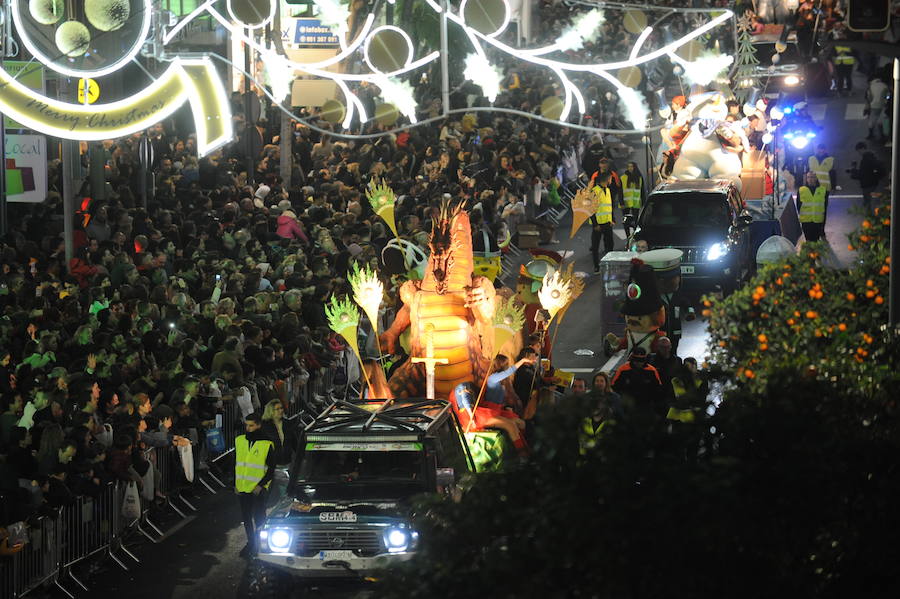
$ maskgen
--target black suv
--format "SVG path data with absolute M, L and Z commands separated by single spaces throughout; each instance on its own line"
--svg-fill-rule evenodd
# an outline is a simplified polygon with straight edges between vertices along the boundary
M 410 558 L 417 546 L 418 534 L 411 524 L 411 498 L 421 493 L 451 493 L 461 475 L 476 471 L 474 462 L 454 412 L 447 401 L 402 399 L 383 401 L 335 402 L 304 429 L 291 470 L 287 496 L 270 511 L 261 533 L 257 566 L 266 570 L 267 594 L 286 583 L 296 589 L 298 579 L 360 580 L 378 569 Z
M 638 217 L 637 227 L 629 240 L 629 248 L 635 249 L 637 240 L 645 240 L 650 249 L 674 247 L 683 250 L 682 271 L 682 288 L 687 291 L 708 292 L 720 289 L 727 294 L 740 285 L 752 272 L 754 265 L 749 226 L 753 218 L 745 209 L 739 190 L 728 180 L 669 181 L 661 184 L 650 193 Z

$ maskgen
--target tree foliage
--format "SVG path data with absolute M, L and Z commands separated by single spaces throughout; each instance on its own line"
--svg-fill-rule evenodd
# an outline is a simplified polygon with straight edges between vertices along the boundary
M 711 362 L 736 374 L 741 382 L 756 390 L 764 387 L 772 373 L 785 370 L 801 377 L 829 382 L 834 392 L 861 399 L 893 402 L 900 394 L 900 375 L 896 368 L 900 354 L 900 334 L 888 326 L 889 246 L 889 218 L 876 212 L 864 220 L 860 229 L 850 236 L 851 247 L 857 250 L 857 262 L 848 270 L 826 266 L 830 254 L 824 242 L 805 244 L 800 254 L 780 263 L 763 268 L 751 283 L 722 301 L 707 301 L 711 338 Z
M 886 329 L 887 219 L 874 213 L 851 238 L 860 260 L 849 272 L 824 266 L 823 247 L 808 243 L 802 254 L 761 271 L 750 287 L 709 305 L 715 359 L 722 368 L 724 396 L 712 415 L 689 424 L 654 422 L 645 412 L 633 411 L 606 429 L 595 447 L 581 452 L 577 438 L 581 422 L 597 399 L 568 403 L 541 417 L 535 454 L 517 468 L 477 476 L 459 500 L 425 499 L 415 524 L 421 532 L 421 549 L 409 563 L 385 573 L 375 595 L 389 599 L 469 597 L 476 593 L 494 597 L 690 598 L 784 596 L 833 598 L 850 596 L 895 597 L 900 591 L 898 531 L 900 527 L 900 467 L 894 459 L 900 446 L 900 420 L 896 411 L 897 375 L 884 364 L 896 364 L 897 337 Z

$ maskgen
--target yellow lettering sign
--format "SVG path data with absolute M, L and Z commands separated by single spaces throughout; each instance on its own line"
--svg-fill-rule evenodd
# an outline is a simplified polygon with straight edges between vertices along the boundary
M 198 152 L 202 157 L 231 139 L 232 129 L 227 97 L 213 64 L 207 58 L 181 59 L 176 58 L 162 76 L 142 91 L 127 99 L 107 104 L 93 105 L 66 103 L 37 94 L 13 79 L 0 68 L 0 110 L 31 129 L 65 139 L 95 141 L 122 137 L 149 127 L 170 115 L 186 101 L 190 104 L 196 125 Z

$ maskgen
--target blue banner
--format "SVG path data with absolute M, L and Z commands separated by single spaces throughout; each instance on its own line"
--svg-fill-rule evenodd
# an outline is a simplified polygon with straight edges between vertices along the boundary
M 339 40 L 329 27 L 323 26 L 319 19 L 306 18 L 308 19 L 296 19 L 295 33 L 293 42 L 295 45 L 323 47 L 333 47 L 339 45 Z

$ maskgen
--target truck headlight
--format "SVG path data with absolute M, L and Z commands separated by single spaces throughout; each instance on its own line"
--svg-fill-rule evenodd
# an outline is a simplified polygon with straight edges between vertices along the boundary
M 384 536 L 385 545 L 389 553 L 402 552 L 406 551 L 410 544 L 411 535 L 410 531 L 398 528 L 390 528 L 385 531 Z
M 784 78 L 784 84 L 788 86 L 795 86 L 799 84 L 800 80 L 798 76 L 793 75 L 789 75 Z
M 726 243 L 722 242 L 715 243 L 708 249 L 706 257 L 707 261 L 714 261 L 720 259 L 728 253 L 729 249 Z
M 270 551 L 274 553 L 285 553 L 289 551 L 292 543 L 292 539 L 293 535 L 291 531 L 286 529 L 275 529 L 267 531 L 260 532 L 261 539 L 267 540 Z

